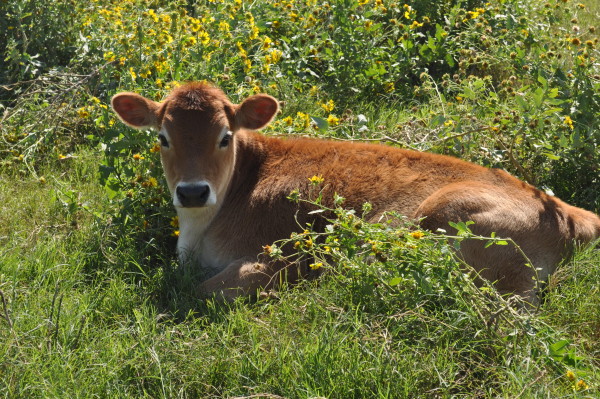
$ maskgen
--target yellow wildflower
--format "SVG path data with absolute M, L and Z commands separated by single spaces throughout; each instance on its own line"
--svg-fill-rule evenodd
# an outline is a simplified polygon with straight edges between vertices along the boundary
M 192 46 L 196 44 L 197 42 L 196 38 L 192 36 L 190 36 L 185 39 L 185 45 L 188 46 Z
M 115 61 L 116 57 L 116 55 L 111 51 L 107 51 L 109 52 L 105 52 L 103 56 L 104 58 L 107 62 L 111 62 Z
M 247 58 L 243 60 L 244 66 L 244 70 L 245 72 L 249 72 L 250 71 L 252 67 L 252 63 L 251 63 L 250 59 Z
M 563 123 L 566 125 L 572 130 L 574 129 L 573 122 L 573 121 L 570 116 L 565 116 Z
M 272 63 L 276 63 L 280 61 L 282 56 L 282 52 L 280 50 L 274 49 L 269 53 L 269 55 L 271 59 Z
M 149 177 L 147 181 L 147 186 L 150 187 L 157 187 L 158 185 L 157 179 L 153 177 Z
M 415 231 L 409 234 L 416 239 L 421 239 L 425 234 L 421 231 Z
M 243 48 L 242 43 L 243 42 L 238 41 L 236 44 L 237 47 L 239 51 L 240 56 L 243 58 L 247 57 L 247 53 L 245 49 Z
M 158 22 L 159 19 L 154 9 L 150 9 L 147 14 L 152 18 L 154 22 Z
M 262 45 L 262 49 L 266 49 L 270 48 L 273 43 L 272 39 L 267 36 L 264 36 Z
M 161 18 L 161 21 L 165 24 L 170 24 L 172 20 L 170 15 L 166 14 L 162 14 L 160 18 Z
M 326 112 L 330 112 L 335 108 L 335 104 L 333 100 L 329 100 L 329 101 L 325 103 L 321 103 L 320 105 Z
M 258 26 L 252 25 L 250 34 L 248 38 L 251 40 L 258 38 L 259 32 Z
M 577 391 L 584 390 L 588 389 L 589 388 L 588 384 L 583 380 L 581 379 L 575 384 L 575 388 Z
M 224 21 L 220 21 L 219 24 L 219 31 L 225 32 L 229 32 L 230 28 L 230 26 L 228 22 Z
M 405 19 L 406 19 L 410 20 L 412 15 L 416 14 L 414 10 L 410 5 L 404 4 L 404 7 L 403 5 L 405 11 L 404 14 Z
M 179 227 L 179 225 L 178 216 L 175 216 L 171 219 L 170 224 L 171 226 L 177 228 L 175 227 Z
M 310 118 L 308 114 L 301 112 L 297 112 L 297 116 L 301 121 L 301 123 L 303 128 L 307 128 L 310 124 Z
M 145 158 L 138 153 L 137 153 L 133 155 L 133 159 L 136 160 L 141 160 Z
M 308 179 L 313 185 L 318 185 L 324 182 L 324 177 L 323 179 L 322 175 L 315 175 Z M 305 233 L 308 233 L 308 231 L 305 231 Z
M 209 44 L 210 42 L 210 38 L 209 34 L 206 31 L 202 31 L 198 33 L 198 37 L 199 39 L 201 44 L 205 46 Z
M 419 27 L 421 27 L 425 24 L 422 23 L 419 23 L 419 22 L 415 20 L 410 26 L 411 29 L 415 29 Z
M 323 263 L 321 262 L 317 262 L 319 263 L 312 263 L 308 266 L 313 270 L 317 270 L 323 266 Z
M 201 26 L 201 24 L 199 20 L 195 18 L 191 17 L 190 16 L 189 22 L 190 20 L 190 30 L 191 28 L 192 32 L 196 32 L 200 30 Z
M 327 119 L 327 121 L 330 126 L 334 126 L 338 125 L 340 120 L 335 115 L 331 114 L 330 114 Z
M 159 143 L 158 142 L 154 144 L 152 148 L 150 148 L 149 152 L 154 153 L 159 152 L 161 147 Z
M 79 117 L 84 119 L 89 117 L 90 115 L 90 114 L 85 107 L 81 107 L 83 108 L 79 108 L 77 112 Z

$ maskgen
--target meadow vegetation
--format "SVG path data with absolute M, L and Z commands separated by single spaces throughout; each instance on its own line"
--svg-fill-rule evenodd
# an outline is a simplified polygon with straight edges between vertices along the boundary
M 0 395 L 7 398 L 60 397 L 183 397 L 347 398 L 351 397 L 586 398 L 600 397 L 600 252 L 581 248 L 550 280 L 539 308 L 529 313 L 486 286 L 479 288 L 466 276 L 452 249 L 464 239 L 488 239 L 491 245 L 513 245 L 499 238 L 472 237 L 467 224 L 456 225 L 459 233 L 452 242 L 443 234 L 422 232 L 396 214 L 374 225 L 361 220 L 363 209 L 347 210 L 339 198 L 325 234 L 302 225 L 290 240 L 324 274 L 321 279 L 283 288 L 261 299 L 225 305 L 193 296 L 199 273 L 179 270 L 175 256 L 177 222 L 162 175 L 155 133 L 126 129 L 110 110 L 110 97 L 120 91 L 134 91 L 158 101 L 183 81 L 206 80 L 217 84 L 236 102 L 261 91 L 282 100 L 282 112 L 264 134 L 367 141 L 457 156 L 490 167 L 499 167 L 578 206 L 600 213 L 600 59 L 598 37 L 600 6 L 593 1 L 551 0 L 443 0 L 427 1 L 363 0 L 202 1 L 114 0 L 0 1 Z M 289 198 L 319 203 L 320 176 L 309 176 L 315 188 L 315 198 Z M 272 243 L 264 248 L 275 257 L 282 243 Z

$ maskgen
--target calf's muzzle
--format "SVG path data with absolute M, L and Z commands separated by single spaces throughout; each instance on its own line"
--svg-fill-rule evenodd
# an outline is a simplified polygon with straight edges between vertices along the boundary
M 176 190 L 176 196 L 182 207 L 201 207 L 205 206 L 210 194 L 210 187 L 207 183 L 203 182 L 188 183 L 182 182 L 177 185 Z

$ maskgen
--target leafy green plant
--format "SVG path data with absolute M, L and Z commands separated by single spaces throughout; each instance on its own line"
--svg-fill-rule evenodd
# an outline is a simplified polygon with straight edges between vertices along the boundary
M 41 3 L 34 1 L 26 0 L 22 1 L 8 1 L 0 3 L 0 82 L 8 84 L 37 77 L 57 67 L 66 67 L 73 56 L 77 45 L 77 28 L 79 21 L 79 4 L 64 0 Z M 6 99 L 4 93 L 0 92 L 0 100 Z

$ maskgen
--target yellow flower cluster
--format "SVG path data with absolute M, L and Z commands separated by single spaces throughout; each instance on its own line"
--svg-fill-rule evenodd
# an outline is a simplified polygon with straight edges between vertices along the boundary
M 340 121 L 339 118 L 332 114 L 330 114 L 327 119 L 327 121 L 330 126 L 334 126 L 338 125 Z
M 300 122 L 302 128 L 308 128 L 310 125 L 311 120 L 309 115 L 305 113 L 301 112 L 297 112 L 297 117 Z
M 571 117 L 566 115 L 563 121 L 563 122 L 566 126 L 572 130 L 574 129 L 573 121 Z
M 319 185 L 323 183 L 324 181 L 324 177 L 323 179 L 322 175 L 315 175 L 308 179 L 311 183 L 313 185 Z
M 330 99 L 329 101 L 325 103 L 321 103 L 320 106 L 327 112 L 331 112 L 335 108 L 335 104 L 333 100 Z

